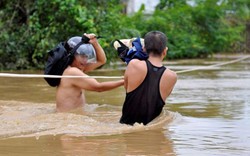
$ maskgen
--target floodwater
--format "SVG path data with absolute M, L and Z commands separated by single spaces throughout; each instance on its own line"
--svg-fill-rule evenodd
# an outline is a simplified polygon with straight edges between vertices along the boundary
M 90 92 L 85 92 L 88 104 L 83 108 L 66 113 L 55 113 L 55 93 L 56 89 L 48 86 L 42 78 L 12 78 L 0 77 L 0 155 L 22 156 L 45 155 L 61 156 L 82 155 L 114 156 L 121 155 L 157 155 L 180 156 L 229 156 L 233 155 L 242 156 L 250 156 L 250 93 L 250 58 L 239 62 L 218 67 L 178 74 L 178 81 L 171 95 L 167 100 L 162 114 L 150 124 L 146 126 L 138 124 L 134 126 L 123 125 L 118 122 L 121 115 L 122 104 L 124 99 L 125 92 L 123 87 L 102 93 Z M 237 55 L 232 57 L 216 57 L 207 59 L 193 60 L 183 60 L 166 63 L 171 70 L 179 71 L 187 69 L 207 66 L 222 62 L 226 62 L 237 58 Z M 124 70 L 99 70 L 91 73 L 89 75 L 110 76 L 121 76 Z M 18 73 L 31 73 L 42 74 L 42 71 L 22 71 Z M 97 79 L 101 81 L 112 80 L 110 79 Z

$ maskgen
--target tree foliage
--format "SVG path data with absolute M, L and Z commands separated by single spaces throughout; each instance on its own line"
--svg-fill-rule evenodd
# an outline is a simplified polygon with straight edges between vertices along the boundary
M 179 58 L 190 58 L 205 57 L 212 53 L 237 51 L 244 45 L 245 39 L 245 31 L 246 25 L 250 23 L 250 4 L 248 0 L 242 0 L 238 1 L 228 0 L 221 1 L 215 0 L 197 0 L 194 6 L 187 4 L 185 0 L 173 1 L 175 0 L 161 0 L 152 15 L 145 15 L 143 5 L 139 11 L 131 16 L 124 15 L 124 3 L 120 0 L 98 0 L 94 1 L 84 0 L 79 1 L 75 0 L 52 0 L 48 1 L 44 0 L 0 0 L 0 42 L 1 46 L 0 51 L 0 69 L 24 69 L 31 68 L 42 69 L 46 60 L 47 51 L 54 47 L 58 42 L 67 40 L 70 37 L 80 35 L 84 33 L 94 33 L 103 37 L 100 41 L 110 61 L 115 60 L 117 56 L 115 51 L 111 44 L 116 38 L 130 38 L 139 36 L 143 37 L 148 31 L 157 30 L 167 33 L 169 50 L 168 58 L 172 59 Z

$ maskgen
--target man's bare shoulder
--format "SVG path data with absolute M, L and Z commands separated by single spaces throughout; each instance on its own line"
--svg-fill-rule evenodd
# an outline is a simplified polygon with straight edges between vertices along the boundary
M 165 77 L 169 78 L 167 79 L 173 79 L 171 80 L 175 81 L 177 80 L 177 76 L 176 72 L 173 71 L 169 69 L 166 69 L 165 74 L 164 72 Z
M 143 66 L 147 67 L 144 65 L 146 65 L 145 61 L 140 60 L 136 59 L 133 59 L 129 62 L 128 67 L 128 68 L 135 69 L 142 69 Z
M 84 75 L 82 71 L 79 69 L 75 67 L 68 66 L 65 70 L 63 74 L 64 75 L 68 75 L 77 76 L 80 75 L 78 76 Z

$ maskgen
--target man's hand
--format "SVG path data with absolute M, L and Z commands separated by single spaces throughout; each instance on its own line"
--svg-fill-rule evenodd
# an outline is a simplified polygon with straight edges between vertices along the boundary
M 89 43 L 93 44 L 94 43 L 98 42 L 97 39 L 96 35 L 93 33 L 89 33 L 91 34 L 84 33 L 84 37 L 85 36 L 89 38 Z

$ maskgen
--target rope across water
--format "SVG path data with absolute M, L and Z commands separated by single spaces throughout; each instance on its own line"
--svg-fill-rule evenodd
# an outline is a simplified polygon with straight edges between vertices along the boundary
M 217 67 L 229 64 L 233 64 L 234 63 L 239 62 L 246 59 L 250 57 L 250 55 L 248 55 L 237 59 L 225 62 L 211 65 L 202 67 L 195 68 L 184 70 L 178 71 L 175 73 L 184 73 L 194 71 L 205 69 L 208 69 L 212 67 Z
M 124 77 L 122 76 L 67 76 L 51 75 L 33 74 L 23 74 L 5 73 L 0 73 L 0 77 L 13 77 L 30 78 L 90 78 L 107 79 L 120 79 Z M 211 65 L 207 66 L 194 68 L 185 70 L 177 71 L 176 72 L 177 74 L 181 73 L 185 73 L 200 70 L 209 69 L 209 68 L 221 66 L 234 63 L 250 58 L 250 55 L 246 55 L 246 56 L 233 60 L 221 63 Z

